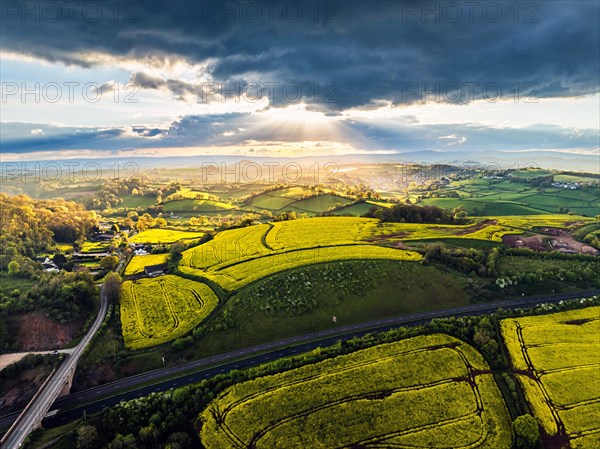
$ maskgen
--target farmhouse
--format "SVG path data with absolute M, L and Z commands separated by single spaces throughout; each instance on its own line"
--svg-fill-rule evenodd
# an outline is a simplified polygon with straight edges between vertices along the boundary
M 144 267 L 145 274 L 150 277 L 154 277 L 159 276 L 165 274 L 166 268 L 167 268 L 166 264 L 160 264 L 158 265 L 151 265 Z
M 58 267 L 52 260 L 47 257 L 46 257 L 42 264 L 46 272 L 57 273 L 60 271 Z

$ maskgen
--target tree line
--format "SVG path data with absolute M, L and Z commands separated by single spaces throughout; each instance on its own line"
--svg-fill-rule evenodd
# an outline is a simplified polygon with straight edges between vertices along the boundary
M 425 206 L 404 203 L 398 204 L 388 208 L 379 208 L 375 206 L 371 207 L 364 216 L 370 218 L 376 218 L 383 222 L 408 223 L 439 224 L 461 224 L 466 222 L 467 215 L 463 207 L 454 211 L 450 211 L 436 206 L 429 205 Z

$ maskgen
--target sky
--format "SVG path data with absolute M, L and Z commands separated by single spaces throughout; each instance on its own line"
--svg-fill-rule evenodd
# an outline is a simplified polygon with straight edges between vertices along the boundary
M 497 154 L 553 152 L 570 157 L 600 157 L 600 1 L 581 1 L 351 1 L 139 1 L 2 2 L 0 39 L 2 95 L 0 140 L 2 161 L 111 157 L 221 155 L 285 157 L 293 156 L 372 155 L 395 157 L 409 152 L 434 151 L 441 155 L 459 152 L 473 159 Z

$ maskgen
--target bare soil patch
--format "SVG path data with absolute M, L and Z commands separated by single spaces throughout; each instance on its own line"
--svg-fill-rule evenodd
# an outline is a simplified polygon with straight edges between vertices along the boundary
M 516 248 L 529 248 L 538 251 L 555 251 L 573 254 L 579 254 L 600 255 L 600 251 L 593 247 L 584 243 L 577 241 L 567 230 L 556 228 L 545 227 L 539 229 L 543 234 L 535 234 L 527 237 L 520 235 L 506 235 L 501 239 L 505 245 Z
M 40 351 L 54 349 L 62 347 L 68 344 L 75 336 L 80 329 L 82 324 L 81 321 L 63 324 L 57 322 L 48 317 L 43 312 L 38 311 L 19 316 L 17 324 L 17 334 L 16 338 L 17 350 L 22 351 Z
M 544 236 L 538 234 L 531 236 L 527 237 L 520 235 L 509 234 L 502 237 L 502 242 L 506 245 L 513 248 L 527 248 L 532 249 L 538 251 L 548 251 L 551 249 L 544 242 Z

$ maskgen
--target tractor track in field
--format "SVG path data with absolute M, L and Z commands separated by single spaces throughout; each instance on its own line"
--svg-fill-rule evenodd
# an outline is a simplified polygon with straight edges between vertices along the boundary
M 475 411 L 463 416 L 451 418 L 441 421 L 372 437 L 349 446 L 345 445 L 340 447 L 370 447 L 394 447 L 394 443 L 382 443 L 382 440 L 407 435 L 412 433 L 469 419 L 475 416 L 481 417 L 484 410 L 479 388 L 475 380 L 475 376 L 491 374 L 489 370 L 475 370 L 466 356 L 460 349 L 461 342 L 450 343 L 430 346 L 397 352 L 375 360 L 366 360 L 338 369 L 334 373 L 316 374 L 284 382 L 236 400 L 229 404 L 222 411 L 215 407 L 209 411 L 230 442 L 241 448 L 247 448 L 256 449 L 261 439 L 280 426 L 323 410 L 329 409 L 340 405 L 362 400 L 382 400 L 394 394 L 433 388 L 444 385 L 466 382 L 472 390 L 475 398 Z M 278 390 L 304 384 L 310 381 L 333 375 L 337 376 L 340 372 L 349 371 L 374 364 L 383 363 L 401 356 L 408 356 L 424 352 L 434 351 L 442 349 L 451 349 L 457 354 L 465 366 L 467 375 L 459 377 L 450 377 L 423 384 L 411 385 L 366 392 L 349 396 L 314 407 L 286 417 L 265 427 L 255 434 L 249 442 L 244 442 L 226 423 L 228 414 L 237 407 Z M 487 436 L 487 429 L 482 425 L 482 430 L 476 442 L 472 442 L 464 447 L 470 447 L 485 440 Z
M 539 390 L 542 394 L 543 400 L 545 404 L 548 408 L 554 420 L 557 430 L 555 435 L 548 434 L 542 426 L 543 433 L 544 447 L 557 448 L 568 447 L 570 439 L 564 424 L 561 419 L 553 401 L 539 377 L 527 350 L 527 346 L 524 340 L 522 332 L 523 327 L 520 323 L 516 322 L 517 337 L 519 342 L 520 350 L 527 367 L 528 376 L 538 385 Z

